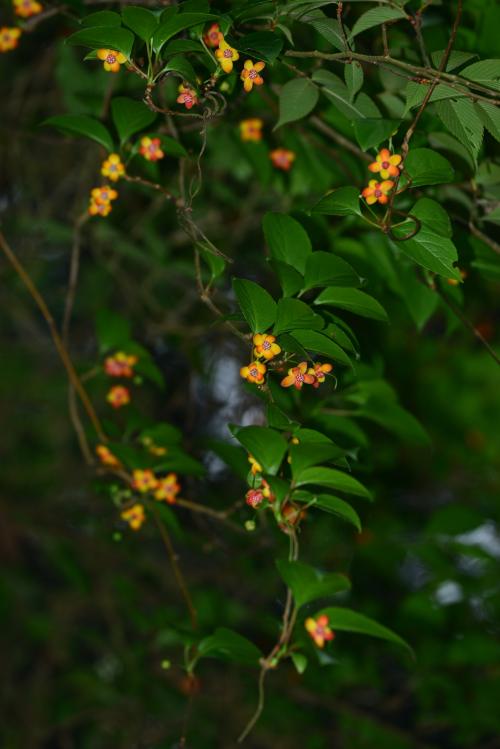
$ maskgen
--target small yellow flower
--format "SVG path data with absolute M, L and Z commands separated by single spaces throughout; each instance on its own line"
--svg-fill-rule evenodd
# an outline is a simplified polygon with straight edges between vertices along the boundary
M 113 182 L 118 181 L 125 173 L 125 167 L 121 161 L 119 154 L 111 153 L 103 163 L 101 169 L 101 174 Z
M 334 639 L 335 633 L 329 628 L 329 619 L 327 615 L 322 615 L 315 619 L 310 617 L 305 620 L 305 627 L 318 648 L 323 648 L 326 642 Z
M 123 54 L 115 50 L 107 49 L 99 49 L 97 52 L 97 56 L 99 60 L 103 61 L 103 66 L 106 71 L 115 73 L 119 72 L 121 64 L 125 63 L 127 59 Z
M 0 52 L 7 52 L 15 49 L 18 45 L 21 34 L 22 33 L 20 29 L 15 27 L 0 27 Z
M 141 138 L 139 152 L 146 160 L 154 162 L 164 158 L 164 153 L 161 148 L 161 142 L 160 138 L 151 138 L 147 136 Z
M 112 188 L 108 185 L 102 185 L 104 186 L 93 188 L 91 191 L 91 198 L 94 202 L 103 204 L 107 204 L 114 200 L 118 197 L 118 192 Z
M 120 467 L 121 465 L 120 461 L 116 457 L 109 449 L 106 445 L 96 445 L 96 453 L 100 460 L 102 464 L 112 467 Z
M 254 457 L 250 454 L 248 456 L 248 460 L 251 465 L 251 469 L 250 469 L 252 474 L 255 475 L 258 473 L 262 473 L 263 469 L 262 467 Z
M 388 194 L 393 188 L 395 184 L 392 180 L 386 180 L 380 183 L 375 180 L 370 180 L 368 187 L 364 188 L 362 192 L 362 197 L 365 198 L 367 204 L 372 205 L 376 203 L 387 204 L 389 200 Z
M 37 15 L 42 12 L 43 6 L 36 0 L 13 0 L 13 3 L 15 14 L 23 18 L 28 18 L 32 16 Z
M 140 529 L 145 520 L 145 512 L 143 506 L 138 503 L 131 507 L 121 512 L 121 518 L 127 522 L 132 530 L 136 531 Z
M 117 385 L 112 387 L 107 394 L 106 398 L 112 407 L 118 409 L 130 403 L 130 395 L 129 391 L 126 387 Z
M 256 334 L 253 336 L 254 352 L 255 357 L 262 357 L 268 360 L 270 360 L 282 352 L 279 345 L 275 343 L 277 337 L 267 334 Z
M 178 482 L 178 476 L 174 473 L 169 473 L 168 475 L 158 480 L 156 489 L 154 495 L 156 500 L 160 501 L 163 500 L 170 504 L 174 504 L 176 502 L 176 498 L 181 488 Z
M 265 68 L 265 62 L 259 61 L 254 64 L 252 60 L 245 60 L 244 67 L 240 77 L 244 84 L 244 88 L 246 92 L 250 92 L 254 85 L 259 86 L 264 83 L 264 79 L 260 76 L 260 72 Z
M 282 148 L 278 148 L 271 151 L 269 157 L 276 168 L 285 171 L 289 171 L 291 168 L 296 158 L 296 154 L 292 151 L 287 149 Z
M 381 179 L 386 180 L 390 177 L 397 177 L 400 172 L 399 164 L 400 166 L 402 159 L 401 155 L 395 154 L 391 155 L 391 153 L 388 149 L 384 148 L 378 154 L 375 162 L 371 163 L 368 167 L 369 170 L 374 173 L 380 173 Z
M 306 362 L 301 362 L 298 366 L 288 370 L 288 374 L 280 383 L 282 387 L 289 387 L 293 385 L 298 390 L 302 389 L 304 384 L 314 384 L 315 380 L 315 377 L 307 372 L 308 367 Z
M 255 361 L 246 366 L 240 369 L 240 375 L 249 382 L 254 383 L 260 384 L 264 382 L 264 376 L 266 372 L 266 367 L 262 362 Z
M 223 38 L 219 43 L 219 47 L 215 53 L 221 67 L 225 73 L 231 73 L 233 69 L 233 62 L 239 60 L 239 54 L 236 49 L 232 48 Z
M 259 118 L 250 118 L 241 121 L 239 124 L 241 141 L 249 141 L 258 142 L 262 140 L 262 135 L 263 121 Z
M 132 487 L 141 493 L 146 493 L 155 490 L 158 485 L 158 481 L 152 470 L 148 469 L 142 470 L 136 468 L 133 472 L 133 476 Z
M 92 199 L 91 199 L 89 203 L 88 211 L 89 215 L 94 216 L 98 215 L 104 217 L 106 217 L 111 212 L 112 208 L 111 203 L 99 203 Z
M 333 367 L 330 363 L 315 363 L 313 368 L 308 369 L 308 374 L 313 375 L 316 381 L 312 383 L 315 388 L 318 388 L 320 384 L 325 382 L 326 375 L 332 371 Z
M 128 355 L 121 350 L 112 356 L 106 358 L 104 364 L 104 370 L 107 375 L 114 377 L 132 378 L 134 374 L 133 367 L 138 362 L 138 357 L 134 355 Z

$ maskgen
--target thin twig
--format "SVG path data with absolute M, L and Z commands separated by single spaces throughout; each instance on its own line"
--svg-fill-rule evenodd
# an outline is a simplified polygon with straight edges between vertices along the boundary
M 472 332 L 473 334 L 480 342 L 495 362 L 500 366 L 500 358 L 481 333 L 454 303 L 441 290 L 437 289 L 436 290 L 442 300 L 452 312 L 468 330 Z

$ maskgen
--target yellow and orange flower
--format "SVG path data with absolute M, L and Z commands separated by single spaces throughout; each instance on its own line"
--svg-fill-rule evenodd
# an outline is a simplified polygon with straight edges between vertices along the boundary
M 93 188 L 91 191 L 91 200 L 99 204 L 108 204 L 114 200 L 118 197 L 118 192 L 114 189 L 108 185 L 104 185 L 99 187 Z
M 154 494 L 156 500 L 160 501 L 165 500 L 168 504 L 173 504 L 176 502 L 176 498 L 181 488 L 178 482 L 178 476 L 174 473 L 170 473 L 164 477 L 159 479 L 157 483 L 157 487 Z
M 316 377 L 308 372 L 308 366 L 306 362 L 301 362 L 298 366 L 288 370 L 288 374 L 281 382 L 281 387 L 289 387 L 293 385 L 298 390 L 302 389 L 304 384 L 314 384 Z
M 317 647 L 323 648 L 326 642 L 333 640 L 336 634 L 329 628 L 329 617 L 325 615 L 321 615 L 316 619 L 310 617 L 305 620 L 305 627 Z
M 264 378 L 266 371 L 266 366 L 262 363 L 258 361 L 255 361 L 246 366 L 240 369 L 240 376 L 247 380 L 248 382 L 260 384 L 264 382 Z
M 312 383 L 315 388 L 318 388 L 320 383 L 321 384 L 325 382 L 326 375 L 330 373 L 333 369 L 333 366 L 329 363 L 315 363 L 313 368 L 308 368 L 308 374 L 313 375 L 315 379 L 315 383 Z
M 231 73 L 233 69 L 233 63 L 239 59 L 239 54 L 236 49 L 233 48 L 222 38 L 219 44 L 219 48 L 214 52 L 224 73 Z
M 371 163 L 368 167 L 369 170 L 374 173 L 380 173 L 380 177 L 384 180 L 386 180 L 390 177 L 397 177 L 400 172 L 399 164 L 400 166 L 402 159 L 401 155 L 397 154 L 390 155 L 391 153 L 388 149 L 384 148 L 378 154 L 375 162 Z
M 116 457 L 109 449 L 107 446 L 101 444 L 96 446 L 96 453 L 98 457 L 102 464 L 108 466 L 117 468 L 121 466 L 121 462 Z
M 276 337 L 272 335 L 258 333 L 253 336 L 254 352 L 255 357 L 260 358 L 265 358 L 266 360 L 270 360 L 282 352 L 279 345 L 275 343 Z
M 140 141 L 139 153 L 148 161 L 155 162 L 163 158 L 165 155 L 161 148 L 161 142 L 160 138 L 151 138 L 147 136 L 143 136 Z
M 106 399 L 110 404 L 113 408 L 118 409 L 130 403 L 130 393 L 128 389 L 124 386 L 116 385 L 111 388 L 107 394 Z
M 250 92 L 254 85 L 259 86 L 264 83 L 264 79 L 260 76 L 260 72 L 265 68 L 265 63 L 261 61 L 254 63 L 249 59 L 245 61 L 243 70 L 240 77 L 243 82 L 245 91 Z
M 28 18 L 32 16 L 37 15 L 42 12 L 43 6 L 36 0 L 13 0 L 14 11 L 17 16 L 24 18 Z
M 130 378 L 134 376 L 133 366 L 138 362 L 138 357 L 134 355 L 128 355 L 122 351 L 120 351 L 111 356 L 106 358 L 104 364 L 104 369 L 106 374 L 113 377 L 119 377 Z
M 376 203 L 387 204 L 389 199 L 388 195 L 393 188 L 395 184 L 392 180 L 385 180 L 382 182 L 378 182 L 375 180 L 370 180 L 368 187 L 364 188 L 362 192 L 362 196 L 366 201 L 368 205 L 372 205 Z
M 194 106 L 198 104 L 199 102 L 196 92 L 190 87 L 182 84 L 178 87 L 179 95 L 176 102 L 182 104 L 189 110 Z
M 20 29 L 16 27 L 0 27 L 0 51 L 1 53 L 10 51 L 15 49 L 18 45 L 21 34 L 22 33 Z
M 114 182 L 118 181 L 125 173 L 125 167 L 121 160 L 119 155 L 115 153 L 111 153 L 101 166 L 101 174 Z
M 250 469 L 252 474 L 255 475 L 258 473 L 262 473 L 263 469 L 259 462 L 250 454 L 248 456 L 248 460 L 251 465 Z
M 111 212 L 112 208 L 111 203 L 99 203 L 92 199 L 89 202 L 88 213 L 92 216 L 101 215 L 99 216 L 106 217 Z
M 138 503 L 131 507 L 121 512 L 121 518 L 127 522 L 132 530 L 136 531 L 140 529 L 143 524 L 145 520 L 145 512 L 143 506 Z
M 263 478 L 261 484 L 259 488 L 263 495 L 268 501 L 272 503 L 276 497 L 271 488 L 270 484 Z
M 133 472 L 133 476 L 132 487 L 137 491 L 141 493 L 146 493 L 155 490 L 158 485 L 158 481 L 152 470 L 148 469 L 135 469 Z
M 275 167 L 281 170 L 286 171 L 290 170 L 296 158 L 296 154 L 292 151 L 287 149 L 282 148 L 278 148 L 270 151 L 269 157 Z
M 106 71 L 115 73 L 119 72 L 121 65 L 127 61 L 126 56 L 115 50 L 102 48 L 97 50 L 97 56 L 99 60 L 103 61 L 103 66 Z
M 241 121 L 239 124 L 241 141 L 249 141 L 258 142 L 262 140 L 262 135 L 263 121 L 259 118 L 250 118 Z
M 263 492 L 259 489 L 251 489 L 246 492 L 245 499 L 246 503 L 254 509 L 255 509 L 264 501 L 264 496 Z
M 203 40 L 207 46 L 214 48 L 219 46 L 220 43 L 223 39 L 223 35 L 220 29 L 219 24 L 213 23 L 206 32 L 203 37 Z

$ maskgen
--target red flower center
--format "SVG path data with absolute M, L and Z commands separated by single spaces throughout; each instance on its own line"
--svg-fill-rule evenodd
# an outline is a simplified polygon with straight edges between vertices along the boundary
M 384 194 L 383 193 L 380 189 L 376 189 L 374 193 L 375 197 L 379 198 L 380 197 Z
M 257 78 L 258 74 L 256 70 L 255 69 L 251 69 L 249 73 L 249 77 L 250 79 L 254 79 Z
M 251 369 L 250 370 L 250 374 L 254 377 L 258 377 L 259 373 L 257 368 L 253 368 Z
M 226 49 L 225 51 L 224 49 L 223 56 L 226 58 L 232 58 L 232 50 L 230 49 Z
M 114 64 L 116 61 L 116 55 L 112 54 L 108 54 L 108 55 L 106 58 L 106 62 L 110 64 Z
M 265 340 L 262 346 L 264 350 L 269 350 L 271 347 L 271 345 L 269 341 Z
M 304 375 L 301 373 L 297 373 L 299 374 L 296 374 L 295 378 L 297 382 L 303 382 L 304 380 Z
M 387 169 L 390 167 L 390 163 L 387 161 L 385 161 L 381 163 L 382 168 Z

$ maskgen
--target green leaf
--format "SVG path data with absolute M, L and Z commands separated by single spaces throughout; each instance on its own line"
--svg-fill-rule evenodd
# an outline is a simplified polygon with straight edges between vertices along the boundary
M 406 14 L 402 9 L 389 7 L 380 7 L 371 9 L 364 13 L 355 23 L 352 30 L 352 37 L 356 36 L 366 30 L 390 21 L 399 20 L 408 16 Z
M 362 88 L 364 78 L 363 69 L 360 63 L 355 61 L 347 62 L 344 67 L 344 77 L 351 103 L 352 102 L 356 94 Z
M 400 120 L 376 118 L 367 118 L 365 119 L 356 119 L 353 124 L 356 139 L 360 147 L 365 151 L 373 147 L 377 146 L 391 137 L 397 132 L 400 124 Z
M 197 242 L 196 245 L 200 252 L 201 257 L 202 257 L 209 269 L 211 274 L 211 282 L 222 275 L 226 267 L 226 263 L 223 257 L 214 254 L 208 246 L 202 242 Z
M 336 490 L 362 497 L 368 499 L 372 499 L 370 492 L 356 479 L 350 475 L 336 469 L 325 467 L 311 467 L 304 470 L 300 479 L 296 484 L 297 487 L 312 484 L 323 486 Z
M 218 18 L 216 15 L 208 13 L 194 13 L 187 12 L 175 14 L 160 23 L 153 36 L 153 48 L 155 52 L 159 52 L 164 44 L 177 34 L 182 31 L 193 26 L 215 20 Z
M 277 308 L 276 321 L 273 332 L 276 335 L 296 329 L 320 329 L 324 327 L 324 321 L 321 316 L 317 314 L 305 303 L 299 300 L 290 298 L 285 298 L 278 301 Z
M 453 263 L 457 262 L 457 249 L 451 240 L 431 231 L 426 225 L 422 224 L 421 228 L 415 236 L 409 239 L 397 242 L 393 245 L 417 263 L 427 269 L 445 277 L 461 280 L 461 277 L 457 269 L 453 267 Z M 392 229 L 394 235 L 403 237 L 408 234 L 408 229 L 403 226 Z
M 197 75 L 190 61 L 183 55 L 177 55 L 172 57 L 162 69 L 161 73 L 165 73 L 169 72 L 177 75 L 184 80 L 196 87 L 198 85 L 197 80 Z
M 299 480 L 303 471 L 312 466 L 338 459 L 344 456 L 345 451 L 327 439 L 323 442 L 301 442 L 297 445 L 293 444 L 289 450 L 291 462 L 292 473 L 294 480 Z
M 416 217 L 425 225 L 435 233 L 447 238 L 452 238 L 452 229 L 450 217 L 444 208 L 436 201 L 429 198 L 422 198 L 414 204 L 409 213 Z
M 316 251 L 311 254 L 307 261 L 304 282 L 304 290 L 308 290 L 314 288 L 331 284 L 351 287 L 360 285 L 361 280 L 356 272 L 345 260 L 328 252 Z
M 323 197 L 312 209 L 312 213 L 316 213 L 330 215 L 338 215 L 342 216 L 349 215 L 361 215 L 359 203 L 359 190 L 352 186 L 345 186 L 337 189 Z
M 319 96 L 318 88 L 312 82 L 309 78 L 303 77 L 288 81 L 282 88 L 279 95 L 279 118 L 274 130 L 285 124 L 299 120 L 305 117 L 313 110 L 317 103 Z
M 303 674 L 307 667 L 308 661 L 306 656 L 301 653 L 294 651 L 290 653 L 290 656 L 298 674 Z
M 322 91 L 335 105 L 344 116 L 350 119 L 366 118 L 367 114 L 363 111 L 363 107 L 359 106 L 357 102 L 351 103 L 350 96 L 346 85 L 339 77 L 327 70 L 319 69 L 313 73 L 312 80 L 322 87 Z
M 483 138 L 483 125 L 476 111 L 475 105 L 468 99 L 463 99 L 440 101 L 436 105 L 438 115 L 443 123 L 447 128 L 470 152 L 476 160 Z
M 489 87 L 494 89 L 500 91 L 500 59 L 487 59 L 472 64 L 461 71 L 460 75 L 481 85 Z
M 325 355 L 331 359 L 347 366 L 353 367 L 348 356 L 343 349 L 322 333 L 310 330 L 293 330 L 291 334 L 294 340 L 298 342 L 304 349 Z
M 337 573 L 323 573 L 306 564 L 296 561 L 283 560 L 276 560 L 276 565 L 281 576 L 286 585 L 291 589 L 298 608 L 317 599 L 333 596 L 338 593 L 349 590 L 351 586 L 348 578 L 344 575 Z
M 234 46 L 240 51 L 251 57 L 261 60 L 269 64 L 273 64 L 281 52 L 283 45 L 283 39 L 279 34 L 268 31 L 257 31 L 244 36 L 234 43 Z
M 233 435 L 262 466 L 265 472 L 275 476 L 279 469 L 288 446 L 287 442 L 280 432 L 270 428 L 258 426 L 238 427 L 234 426 L 230 428 Z
M 88 28 L 97 26 L 100 27 L 106 26 L 119 27 L 121 26 L 121 18 L 119 14 L 115 12 L 107 10 L 102 10 L 87 15 L 80 21 L 81 25 Z
M 246 665 L 259 666 L 259 661 L 262 657 L 262 653 L 252 642 L 235 631 L 225 628 L 218 628 L 215 632 L 198 643 L 197 650 L 198 657 L 207 657 L 218 658 Z
M 361 521 L 357 513 L 352 506 L 344 500 L 329 494 L 314 494 L 305 490 L 300 490 L 293 493 L 292 500 L 302 502 L 337 516 L 346 522 L 352 525 L 361 533 L 362 528 Z
M 305 18 L 300 19 L 309 25 L 313 28 L 331 44 L 332 46 L 341 51 L 345 51 L 345 42 L 340 25 L 336 19 L 328 18 L 322 11 L 318 10 L 314 14 L 310 14 Z
M 387 314 L 378 301 L 364 292 L 357 289 L 338 287 L 328 287 L 315 299 L 315 304 L 324 304 L 344 309 L 359 315 L 380 321 L 387 322 L 388 320 Z
M 303 276 L 294 268 L 286 263 L 276 260 L 269 260 L 270 264 L 277 276 L 279 280 L 284 296 L 293 296 L 302 289 L 304 281 Z
M 108 48 L 122 53 L 128 59 L 130 59 L 135 36 L 129 30 L 119 27 L 103 26 L 101 27 L 93 27 L 79 31 L 73 34 L 66 39 L 66 44 L 73 46 L 85 46 L 93 49 Z
M 274 213 L 268 213 L 264 216 L 263 223 L 264 236 L 272 257 L 293 267 L 302 274 L 304 273 L 307 259 L 312 251 L 311 242 L 305 230 L 299 222 L 286 214 Z
M 148 109 L 144 103 L 127 97 L 114 97 L 111 101 L 111 110 L 112 118 L 120 138 L 121 144 L 125 143 L 132 135 L 148 127 L 154 122 L 157 117 L 155 113 Z
M 124 24 L 128 27 L 144 41 L 149 42 L 153 35 L 158 25 L 158 18 L 154 13 L 147 9 L 139 6 L 124 6 L 121 11 Z
M 107 309 L 99 309 L 96 315 L 96 330 L 101 350 L 108 350 L 114 348 L 118 348 L 130 341 L 131 335 L 130 324 L 126 319 Z
M 484 126 L 497 141 L 500 141 L 500 109 L 492 104 L 481 102 L 476 103 L 476 112 Z
M 371 398 L 366 403 L 355 416 L 367 418 L 375 422 L 389 430 L 402 439 L 410 441 L 418 444 L 429 445 L 429 436 L 415 417 L 396 403 L 381 399 Z
M 368 635 L 395 643 L 403 647 L 413 656 L 413 652 L 410 646 L 399 636 L 389 629 L 366 616 L 347 608 L 329 607 L 320 611 L 316 615 L 326 615 L 329 620 L 329 625 L 333 630 L 353 632 Z
M 108 152 L 112 152 L 114 148 L 113 140 L 109 132 L 105 126 L 97 120 L 85 115 L 73 115 L 70 114 L 51 117 L 40 123 L 44 126 L 51 126 L 67 134 L 87 137 L 102 145 Z
M 183 54 L 191 52 L 199 52 L 203 53 L 204 49 L 201 43 L 195 40 L 187 39 L 175 39 L 167 44 L 162 51 L 162 56 L 164 59 L 171 55 Z
M 243 279 L 233 279 L 233 288 L 243 315 L 253 333 L 263 333 L 273 325 L 276 319 L 276 303 L 268 292 L 263 288 L 254 282 Z
M 454 178 L 454 171 L 449 161 L 438 153 L 430 149 L 425 148 L 411 149 L 404 163 L 405 170 L 410 175 L 412 187 L 452 182 Z M 403 178 L 401 182 L 403 185 Z
M 172 137 L 163 134 L 159 134 L 154 137 L 159 137 L 161 141 L 161 146 L 166 155 L 170 155 L 176 157 L 186 157 L 188 154 L 186 150 L 182 144 L 178 141 Z

